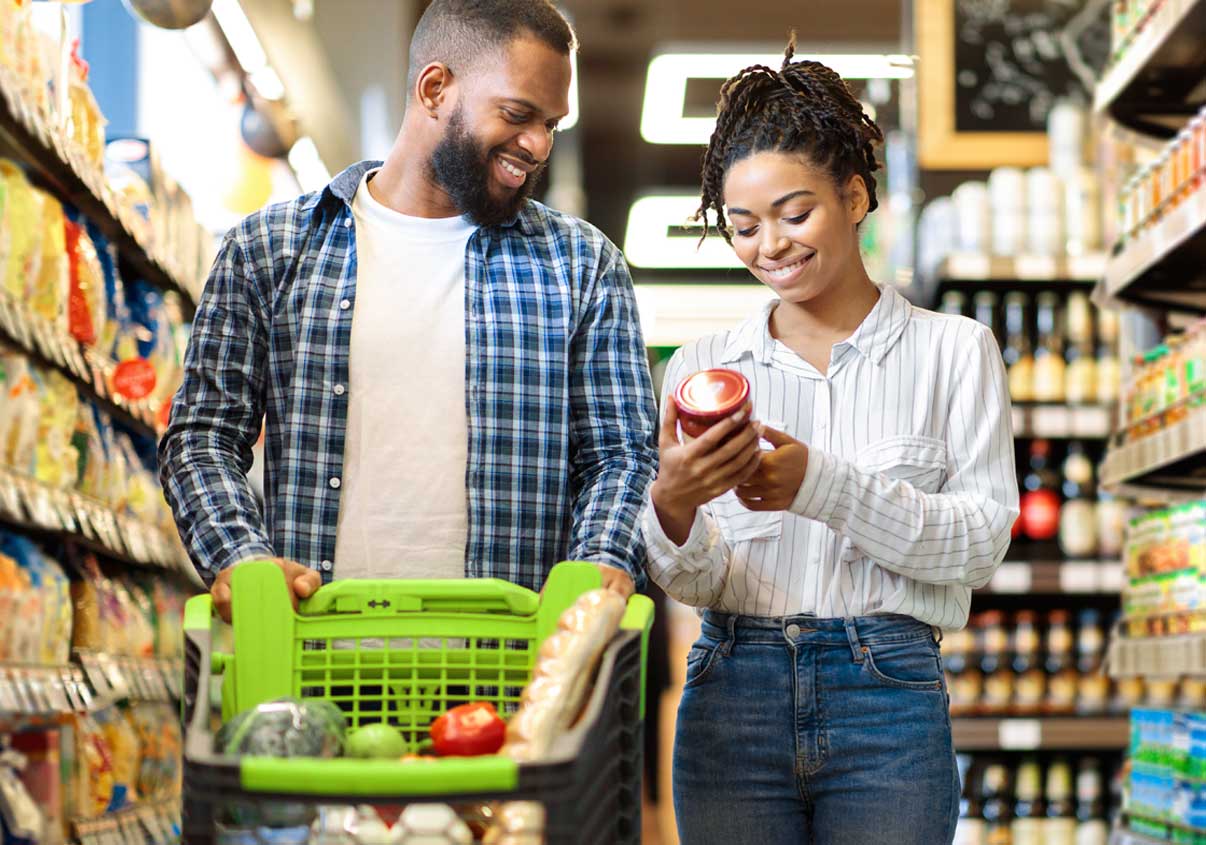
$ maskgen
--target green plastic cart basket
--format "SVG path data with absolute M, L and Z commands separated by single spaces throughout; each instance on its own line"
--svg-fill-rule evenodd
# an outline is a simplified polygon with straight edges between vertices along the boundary
M 640 832 L 645 662 L 654 605 L 646 596 L 631 597 L 619 632 L 605 650 L 582 719 L 557 741 L 548 760 L 521 764 L 503 756 L 446 759 L 420 763 L 385 760 L 237 757 L 217 753 L 212 729 L 211 685 L 220 674 L 222 720 L 280 697 L 329 700 L 344 710 L 351 728 L 384 721 L 400 730 L 413 750 L 422 742 L 432 721 L 452 706 L 469 701 L 491 701 L 505 717 L 515 712 L 542 643 L 556 628 L 559 617 L 582 593 L 601 586 L 601 574 L 593 564 L 566 562 L 554 567 L 541 595 L 498 579 L 451 581 L 341 581 L 323 587 L 294 612 L 281 569 L 271 562 L 241 564 L 233 573 L 233 655 L 212 650 L 217 625 L 209 596 L 193 597 L 186 606 L 184 813 L 183 839 L 186 845 L 208 845 L 215 840 L 215 811 L 227 804 L 400 804 L 425 801 L 463 803 L 496 800 L 533 800 L 545 804 L 547 843 L 639 843 Z

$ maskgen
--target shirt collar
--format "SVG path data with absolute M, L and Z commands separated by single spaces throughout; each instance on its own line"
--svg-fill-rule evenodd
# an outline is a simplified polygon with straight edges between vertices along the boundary
M 324 194 L 341 200 L 350 207 L 357 191 L 366 173 L 383 166 L 383 161 L 367 160 L 351 165 L 336 176 L 324 190 Z M 538 212 L 533 202 L 529 199 L 513 218 L 499 225 L 502 229 L 517 228 L 523 235 L 535 235 L 539 230 L 534 217 Z
M 912 305 L 890 285 L 878 285 L 880 296 L 875 306 L 851 336 L 841 342 L 854 348 L 874 363 L 879 364 L 892 348 L 903 332 L 911 316 Z M 722 363 L 733 363 L 747 353 L 760 363 L 770 363 L 775 342 L 769 331 L 769 317 L 780 300 L 772 299 L 754 316 L 740 324 L 731 332 L 722 356 Z

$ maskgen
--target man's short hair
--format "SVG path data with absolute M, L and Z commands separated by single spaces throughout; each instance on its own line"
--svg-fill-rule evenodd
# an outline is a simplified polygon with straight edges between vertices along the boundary
M 547 0 L 434 0 L 425 11 L 417 25 L 410 44 L 408 76 L 408 89 L 413 89 L 420 71 L 432 62 L 443 62 L 456 72 L 464 73 L 464 69 L 481 57 L 493 54 L 518 37 L 532 36 L 564 55 L 569 55 L 577 46 L 575 35 L 566 18 Z

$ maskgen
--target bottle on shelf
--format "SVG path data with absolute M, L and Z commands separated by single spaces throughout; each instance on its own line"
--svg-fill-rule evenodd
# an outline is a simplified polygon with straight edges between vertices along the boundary
M 1009 645 L 1003 615 L 1000 611 L 990 610 L 982 613 L 979 618 L 981 653 L 981 671 L 983 679 L 983 693 L 981 697 L 979 711 L 983 715 L 1002 715 L 1008 712 L 1014 698 L 1014 674 L 1008 652 Z
M 1047 769 L 1045 780 L 1045 816 L 1043 845 L 1077 845 L 1077 817 L 1070 762 L 1064 758 L 1056 758 Z
M 1103 404 L 1115 404 L 1119 398 L 1121 379 L 1121 368 L 1119 358 L 1119 318 L 1117 313 L 1109 308 L 1097 311 L 1096 379 L 1095 394 L 1096 401 Z
M 982 776 L 982 815 L 984 821 L 985 845 L 1013 845 L 1011 826 L 1012 818 L 1012 798 L 1010 791 L 1009 772 L 1003 764 L 993 763 L 986 767 Z
M 1069 443 L 1063 469 L 1064 480 L 1062 486 L 1064 501 L 1061 507 L 1058 534 L 1061 551 L 1069 558 L 1088 558 L 1095 554 L 1098 546 L 1097 529 L 1097 510 L 1095 505 L 1093 483 L 1094 468 L 1082 442 L 1075 439 Z
M 991 331 L 1000 349 L 1004 347 L 1004 338 L 999 317 L 999 298 L 997 294 L 991 291 L 981 291 L 976 293 L 973 300 L 974 310 L 974 318 L 979 322 L 987 326 Z
M 1029 402 L 1034 400 L 1035 364 L 1030 332 L 1029 301 L 1025 293 L 1013 292 L 1005 296 L 1005 344 L 1003 356 L 1007 368 L 1010 394 L 1013 402 Z
M 1047 692 L 1044 709 L 1048 715 L 1070 715 L 1076 712 L 1079 677 L 1076 664 L 1075 643 L 1069 621 L 1069 611 L 1060 609 L 1051 611 L 1048 618 L 1046 671 L 1047 670 Z
M 1032 611 L 1020 611 L 1015 615 L 1013 633 L 1013 667 L 1015 675 L 1014 701 L 1011 710 L 1015 715 L 1035 715 L 1041 712 L 1045 698 L 1047 678 L 1042 660 L 1040 639 L 1036 623 L 1036 614 Z
M 1104 660 L 1105 637 L 1100 614 L 1095 608 L 1081 609 L 1078 619 L 1079 627 L 1077 639 L 1077 668 L 1079 676 L 1077 709 L 1079 713 L 1099 714 L 1108 710 L 1110 686 L 1103 664 Z
M 982 775 L 972 763 L 963 776 L 960 806 L 960 812 L 952 845 L 985 845 L 985 823 L 982 813 L 980 782 Z
M 1012 845 L 1044 845 L 1044 828 L 1045 812 L 1042 789 L 1042 773 L 1038 761 L 1032 758 L 1026 758 L 1017 769 L 1015 788 L 1015 800 L 1011 825 Z
M 951 291 L 945 292 L 940 301 L 939 312 L 946 314 L 960 316 L 966 316 L 967 312 L 967 296 L 962 291 Z
M 1020 510 L 1023 533 L 1031 540 L 1041 541 L 1054 539 L 1058 535 L 1060 519 L 1060 505 L 1058 477 L 1050 465 L 1051 457 L 1051 442 L 1044 439 L 1033 439 L 1030 444 L 1029 469 L 1023 480 L 1024 493 L 1021 498 Z
M 1120 559 L 1124 545 L 1128 506 L 1127 502 L 1100 488 L 1097 493 L 1098 500 L 1096 504 L 1096 529 L 1098 553 L 1103 559 L 1112 560 Z
M 975 632 L 968 626 L 956 631 L 951 631 L 944 634 L 941 647 L 943 663 L 946 674 L 951 713 L 954 717 L 973 714 L 982 695 L 982 679 L 977 649 Z
M 1060 302 L 1057 294 L 1048 291 L 1039 294 L 1036 300 L 1037 307 L 1036 314 L 1037 342 L 1034 354 L 1033 397 L 1036 402 L 1063 402 L 1065 397 L 1065 372 L 1064 343 Z
M 1086 294 L 1078 292 L 1070 295 L 1067 302 L 1066 327 L 1068 346 L 1066 355 L 1065 392 L 1066 401 L 1073 404 L 1088 404 L 1096 400 L 1097 372 L 1092 321 L 1092 307 Z
M 1076 809 L 1077 827 L 1075 845 L 1107 845 L 1109 838 L 1109 828 L 1106 809 L 1106 798 L 1099 761 L 1094 758 L 1081 758 L 1077 776 L 1077 805 Z

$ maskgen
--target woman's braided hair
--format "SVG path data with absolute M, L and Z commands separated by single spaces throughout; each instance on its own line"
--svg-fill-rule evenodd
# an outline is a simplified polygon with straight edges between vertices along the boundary
M 838 186 L 845 186 L 852 175 L 861 175 L 868 191 L 869 213 L 877 208 L 875 170 L 879 169 L 873 146 L 883 141 L 883 133 L 835 71 L 818 62 L 807 60 L 793 62 L 797 37 L 792 31 L 780 71 L 756 64 L 739 72 L 722 85 L 716 126 L 702 161 L 702 202 L 695 219 L 702 219 L 706 238 L 710 211 L 716 214 L 716 229 L 731 244 L 731 232 L 724 216 L 723 186 L 726 173 L 733 164 L 753 154 L 767 151 L 800 152 L 814 165 L 828 172 Z

